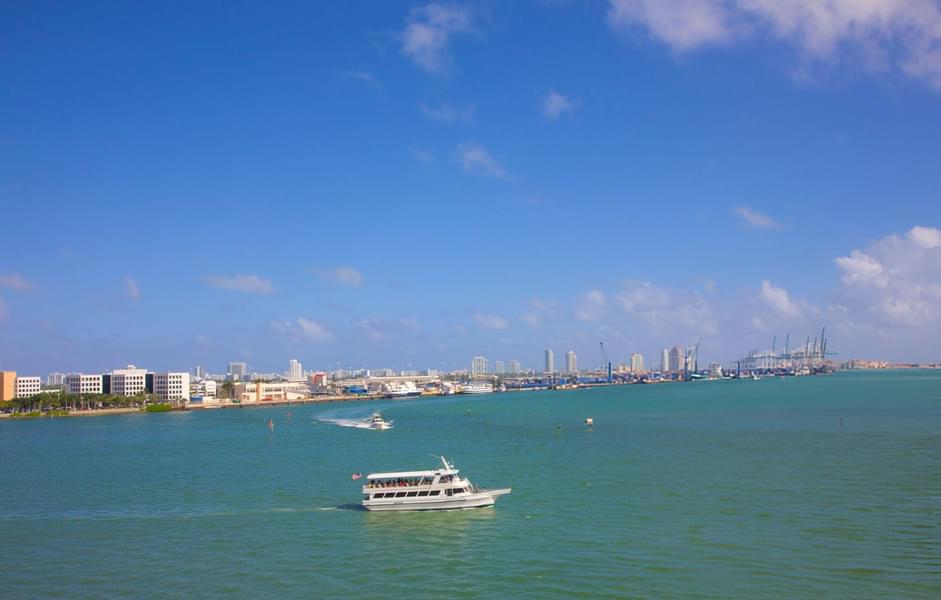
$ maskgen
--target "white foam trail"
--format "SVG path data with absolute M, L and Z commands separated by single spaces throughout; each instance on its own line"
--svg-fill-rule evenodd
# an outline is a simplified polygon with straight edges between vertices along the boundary
M 320 418 L 316 420 L 323 423 L 333 424 L 337 426 L 364 429 L 371 429 L 371 425 L 368 419 L 364 420 Z M 390 424 L 390 429 L 392 428 Z

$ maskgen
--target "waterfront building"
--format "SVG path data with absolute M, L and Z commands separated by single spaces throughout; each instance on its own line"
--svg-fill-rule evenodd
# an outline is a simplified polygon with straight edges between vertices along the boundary
M 631 372 L 635 375 L 637 375 L 645 373 L 643 355 L 639 353 L 633 353 L 631 357 Z
M 500 374 L 504 374 L 506 372 L 505 370 L 505 366 L 503 361 L 497 360 L 494 364 L 494 373 Z
M 482 375 L 487 373 L 487 359 L 482 356 L 475 356 L 472 360 L 472 364 L 471 373 L 473 376 Z
M 303 368 L 301 363 L 295 359 L 290 359 L 287 377 L 289 381 L 304 381 Z
M 233 395 L 242 403 L 252 403 L 270 401 L 302 400 L 309 397 L 309 389 L 306 382 L 241 382 L 235 384 L 233 388 Z
M 117 395 L 130 396 L 146 393 L 148 389 L 147 383 L 148 373 L 146 369 L 138 368 L 133 365 L 129 365 L 124 369 L 113 370 L 110 375 L 110 393 Z
M 670 371 L 670 367 L 669 350 L 668 348 L 663 348 L 661 355 L 661 373 L 665 373 Z
M 156 396 L 162 400 L 174 401 L 189 400 L 190 396 L 190 377 L 189 373 L 181 372 L 168 372 L 154 374 L 154 392 Z
M 46 380 L 47 385 L 53 387 L 60 387 L 64 385 L 65 379 L 65 374 L 56 372 L 48 374 Z
M 8 401 L 13 400 L 16 396 L 16 371 L 0 371 L 0 401 Z
M 236 381 L 241 381 L 246 378 L 248 371 L 247 364 L 244 362 L 230 362 L 228 365 L 228 375 L 231 380 Z
M 38 376 L 16 376 L 16 398 L 28 398 L 40 393 L 41 389 L 41 378 Z
M 70 394 L 99 394 L 103 393 L 103 375 L 87 375 L 79 373 L 71 373 L 66 375 L 65 380 L 65 389 Z
M 513 375 L 519 375 L 522 371 L 521 367 L 521 363 L 517 360 L 511 360 L 509 364 L 509 373 Z
M 683 368 L 685 357 L 684 353 L 678 346 L 674 346 L 670 351 L 669 356 L 669 363 L 670 371 L 679 371 Z
M 552 349 L 545 349 L 545 373 L 554 373 L 554 355 Z
M 328 390 L 327 375 L 325 372 L 316 372 L 309 375 L 309 386 L 311 391 L 320 392 L 324 392 Z
M 565 354 L 566 360 L 566 373 L 573 374 L 577 373 L 577 357 L 574 351 L 570 350 Z
M 191 398 L 193 395 L 205 398 L 213 398 L 217 395 L 219 387 L 217 382 L 211 379 L 204 379 L 197 382 L 190 382 Z

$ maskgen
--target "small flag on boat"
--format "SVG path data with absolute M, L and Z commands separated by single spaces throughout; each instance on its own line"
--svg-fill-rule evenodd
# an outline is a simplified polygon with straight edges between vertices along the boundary
M 354 481 L 362 478 L 364 476 L 360 473 L 355 473 L 351 475 L 352 480 L 354 480 Z

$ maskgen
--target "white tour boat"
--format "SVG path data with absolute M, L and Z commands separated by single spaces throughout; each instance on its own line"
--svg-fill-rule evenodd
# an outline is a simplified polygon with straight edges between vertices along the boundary
M 494 388 L 492 383 L 484 382 L 470 382 L 462 385 L 462 393 L 467 394 L 481 394 L 494 392 Z
M 369 428 L 375 430 L 386 430 L 392 428 L 392 421 L 385 421 L 381 414 L 377 412 L 373 414 L 370 418 L 369 423 Z
M 493 505 L 497 496 L 511 493 L 511 488 L 491 489 L 480 488 L 459 475 L 459 471 L 446 461 L 444 457 L 440 457 L 442 467 L 435 470 L 381 473 L 369 474 L 362 490 L 364 496 L 362 504 L 365 509 L 371 511 L 397 511 L 458 509 L 484 507 Z

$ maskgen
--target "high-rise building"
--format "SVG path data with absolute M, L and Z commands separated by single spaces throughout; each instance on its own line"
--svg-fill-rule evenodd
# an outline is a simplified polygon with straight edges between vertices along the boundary
M 133 365 L 129 365 L 124 369 L 119 369 L 111 371 L 111 378 L 110 393 L 117 395 L 131 396 L 147 392 L 147 369 L 138 368 Z
M 498 360 L 494 362 L 494 373 L 500 374 L 504 374 L 506 372 L 505 370 L 505 366 L 503 361 Z
M 522 371 L 520 362 L 517 360 L 511 360 L 509 364 L 509 373 L 514 375 L 518 375 Z
M 570 350 L 565 354 L 566 360 L 566 372 L 570 374 L 575 374 L 577 371 L 577 357 L 574 351 Z
M 194 375 L 195 379 L 200 380 L 205 378 L 205 371 L 203 365 L 197 365 L 194 369 Z
M 301 363 L 295 359 L 289 359 L 288 380 L 291 381 L 304 381 L 303 368 Z
M 631 372 L 636 375 L 638 374 L 642 374 L 645 372 L 644 365 L 644 360 L 642 354 L 638 353 L 633 353 L 631 357 Z
M 65 374 L 56 372 L 57 373 L 51 373 L 47 376 L 46 380 L 47 386 L 56 386 L 60 387 L 64 384 L 65 378 Z
M 230 362 L 228 366 L 228 374 L 229 378 L 235 381 L 242 381 L 246 376 L 248 371 L 246 362 Z
M 675 345 L 670 351 L 669 356 L 669 361 L 670 371 L 681 371 L 683 368 L 685 358 L 685 354 L 682 349 Z
M 9 401 L 14 399 L 16 395 L 16 380 L 17 376 L 15 371 L 0 371 L 0 401 Z
M 472 360 L 472 367 L 471 372 L 474 376 L 478 375 L 482 375 L 487 373 L 487 359 L 482 356 L 475 356 Z
M 545 349 L 545 373 L 554 373 L 554 355 L 551 349 Z
M 670 371 L 670 367 L 669 348 L 663 348 L 661 356 L 661 372 L 665 373 Z

